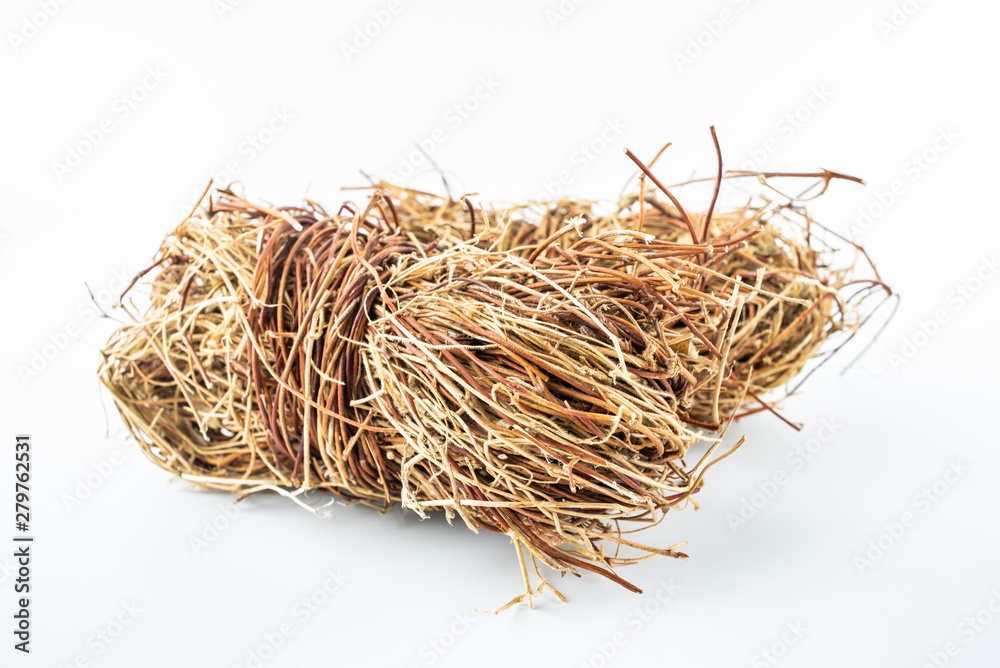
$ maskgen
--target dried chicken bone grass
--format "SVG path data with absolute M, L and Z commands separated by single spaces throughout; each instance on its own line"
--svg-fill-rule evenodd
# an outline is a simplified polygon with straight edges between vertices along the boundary
M 541 591 L 530 585 L 524 555 L 560 571 L 593 570 L 637 592 L 612 569 L 657 553 L 684 557 L 677 549 L 644 547 L 625 538 L 624 519 L 649 527 L 699 489 L 705 470 L 715 462 L 727 422 L 746 402 L 796 375 L 831 333 L 854 326 L 840 292 L 851 270 L 830 270 L 810 241 L 785 237 L 763 220 L 797 211 L 793 204 L 698 217 L 699 236 L 672 205 L 633 196 L 612 216 L 598 216 L 589 202 L 556 202 L 533 224 L 529 209 L 492 212 L 458 201 L 380 184 L 361 211 L 347 203 L 333 216 L 314 203 L 274 210 L 221 190 L 207 208 L 190 216 L 167 239 L 147 272 L 148 306 L 126 308 L 133 321 L 111 337 L 100 373 L 131 432 L 157 464 L 193 482 L 246 495 L 268 488 L 303 504 L 302 492 L 319 489 L 382 509 L 396 502 L 423 515 L 438 509 L 476 529 L 508 533 L 522 561 L 527 599 Z M 707 444 L 696 462 L 684 458 L 699 440 Z M 638 548 L 640 556 L 620 556 L 620 547 Z M 617 544 L 613 554 L 605 554 L 601 540 Z
M 156 273 L 146 283 L 150 289 L 142 315 L 126 308 L 134 321 L 118 330 L 105 347 L 102 379 L 111 390 L 123 420 L 149 456 L 164 469 L 179 474 L 198 474 L 207 470 L 249 467 L 251 476 L 271 474 L 251 464 L 250 450 L 266 440 L 264 421 L 250 398 L 251 382 L 246 373 L 246 334 L 242 313 L 247 305 L 260 226 L 250 219 L 219 213 L 210 218 L 202 215 L 189 216 L 163 243 L 154 262 L 145 273 Z
M 859 181 L 852 177 L 828 171 L 813 173 L 735 173 L 721 178 L 741 179 L 754 178 L 771 188 L 768 178 L 784 177 L 809 182 L 801 195 L 790 197 L 775 191 L 775 198 L 760 197 L 732 211 L 687 212 L 653 193 L 623 195 L 612 212 L 602 211 L 602 203 L 577 199 L 512 206 L 493 214 L 505 223 L 481 237 L 490 248 L 526 256 L 535 252 L 538 244 L 555 235 L 555 245 L 563 250 L 582 238 L 620 229 L 643 231 L 663 241 L 692 244 L 692 226 L 703 232 L 703 244 L 712 247 L 712 252 L 689 261 L 688 269 L 702 278 L 697 287 L 713 296 L 731 291 L 733 280 L 762 289 L 749 293 L 742 314 L 743 322 L 733 337 L 718 407 L 713 387 L 697 392 L 682 412 L 689 424 L 717 430 L 725 417 L 775 409 L 763 397 L 789 383 L 813 361 L 836 352 L 838 346 L 853 335 L 873 309 L 863 309 L 863 303 L 875 294 L 892 294 L 863 250 L 809 217 L 804 202 L 822 195 L 833 180 Z M 476 229 L 469 203 L 381 183 L 377 186 L 401 202 L 402 224 L 421 231 L 439 230 L 444 243 L 463 243 Z M 855 257 L 844 258 L 844 250 L 854 247 Z M 425 224 L 432 219 L 437 228 Z M 859 258 L 865 266 L 856 268 Z
M 717 372 L 708 360 L 690 370 L 670 344 L 688 338 L 669 334 L 677 317 L 651 299 L 646 307 L 635 300 L 641 290 L 670 292 L 666 281 L 629 284 L 580 260 L 529 265 L 519 259 L 462 245 L 401 270 L 384 285 L 387 293 L 404 296 L 385 300 L 375 309 L 364 365 L 370 386 L 379 388 L 367 404 L 373 414 L 384 416 L 404 439 L 389 455 L 403 463 L 403 503 L 417 511 L 443 507 L 475 529 L 482 526 L 507 533 L 545 564 L 560 569 L 588 568 L 591 563 L 615 564 L 616 558 L 604 557 L 594 539 L 620 541 L 606 522 L 636 518 L 646 520 L 683 501 L 696 487 L 695 473 L 682 462 L 688 448 L 700 438 L 677 417 L 677 396 L 699 375 Z M 422 283 L 432 289 L 413 290 Z

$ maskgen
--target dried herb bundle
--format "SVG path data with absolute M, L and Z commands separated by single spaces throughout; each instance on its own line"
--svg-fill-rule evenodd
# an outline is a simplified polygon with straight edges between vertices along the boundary
M 796 376 L 838 331 L 850 335 L 861 322 L 859 303 L 884 285 L 877 279 L 855 279 L 852 264 L 831 268 L 833 253 L 797 198 L 713 214 L 721 172 L 711 206 L 705 214 L 689 214 L 664 185 L 655 182 L 666 200 L 642 186 L 607 215 L 590 202 L 571 200 L 489 211 L 468 201 L 377 184 L 363 209 L 346 203 L 333 215 L 314 202 L 278 209 L 256 205 L 225 189 L 180 224 L 139 279 L 149 287 L 148 306 L 125 308 L 131 319 L 107 344 L 100 373 L 127 425 L 154 462 L 192 482 L 245 494 L 271 489 L 302 504 L 305 491 L 327 490 L 340 499 L 384 508 L 397 503 L 422 515 L 438 510 L 470 527 L 508 533 L 518 550 L 527 592 L 510 603 L 536 595 L 547 582 L 531 587 L 526 568 L 537 561 L 562 572 L 595 571 L 637 592 L 612 567 L 657 554 L 683 557 L 678 545 L 659 550 L 626 539 L 621 520 L 649 526 L 700 488 L 705 469 L 729 453 L 717 454 L 726 427 L 735 415 L 773 408 L 762 395 Z M 808 176 L 824 187 L 841 175 L 825 172 Z M 701 440 L 707 444 L 696 461 L 687 462 L 688 450 Z M 639 556 L 621 556 L 620 547 L 638 548 Z M 601 540 L 617 545 L 614 554 L 605 554 Z

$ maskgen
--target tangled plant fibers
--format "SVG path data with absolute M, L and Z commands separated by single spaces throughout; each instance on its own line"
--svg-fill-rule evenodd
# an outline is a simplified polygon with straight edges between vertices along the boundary
M 443 197 L 378 183 L 362 208 L 346 203 L 333 215 L 314 202 L 278 209 L 251 203 L 230 190 L 220 190 L 167 237 L 152 263 L 131 285 L 148 287 L 144 306 L 122 305 L 131 320 L 114 334 L 104 351 L 100 374 L 131 432 L 154 463 L 192 482 L 242 495 L 272 489 L 306 507 L 303 492 L 325 489 L 340 499 L 385 508 L 397 503 L 423 516 L 438 510 L 470 527 L 507 533 L 517 549 L 527 590 L 511 604 L 551 587 L 538 573 L 537 562 L 563 572 L 595 571 L 637 592 L 613 567 L 657 554 L 685 557 L 678 547 L 654 548 L 629 540 L 622 520 L 650 527 L 700 488 L 705 471 L 741 443 L 720 454 L 722 436 L 733 417 L 775 408 L 762 395 L 786 384 L 815 358 L 852 335 L 863 320 L 861 303 L 885 287 L 879 278 L 857 278 L 853 262 L 834 266 L 833 234 L 808 217 L 800 197 L 779 196 L 723 213 L 713 211 L 723 178 L 720 166 L 711 205 L 704 214 L 691 213 L 630 153 L 643 172 L 639 189 L 606 213 L 596 203 L 571 199 L 499 209 L 475 208 L 468 198 Z M 752 175 L 765 186 L 778 177 L 805 178 L 822 193 L 838 173 Z M 531 586 L 526 564 L 531 563 L 540 584 Z M 698 441 L 700 456 L 686 457 Z

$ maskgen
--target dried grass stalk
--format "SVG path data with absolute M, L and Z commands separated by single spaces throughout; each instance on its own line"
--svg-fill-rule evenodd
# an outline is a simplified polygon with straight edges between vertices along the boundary
M 736 414 L 774 408 L 762 396 L 797 375 L 835 333 L 853 332 L 861 321 L 859 305 L 881 281 L 856 282 L 852 265 L 831 268 L 832 249 L 818 242 L 817 227 L 796 201 L 755 205 L 724 213 L 688 214 L 665 187 L 666 201 L 646 192 L 644 180 L 639 194 L 624 198 L 613 214 L 600 214 L 593 203 L 573 200 L 479 212 L 469 203 L 378 183 L 363 210 L 346 204 L 332 216 L 315 202 L 277 209 L 250 203 L 229 190 L 219 191 L 204 210 L 194 212 L 166 239 L 145 275 L 149 304 L 124 307 L 132 320 L 109 340 L 100 373 L 126 423 L 153 462 L 193 482 L 245 494 L 272 489 L 306 506 L 302 493 L 315 489 L 381 508 L 397 503 L 424 516 L 438 510 L 470 527 L 507 533 L 518 549 L 527 592 L 510 603 L 536 595 L 547 582 L 531 587 L 524 555 L 563 572 L 595 571 L 637 592 L 613 567 L 657 554 L 684 557 L 678 545 L 660 550 L 627 539 L 622 520 L 649 527 L 700 488 L 705 470 L 728 453 L 717 455 L 725 428 Z M 699 440 L 707 443 L 695 462 L 685 456 Z M 824 187 L 838 175 L 827 172 L 813 175 Z M 601 540 L 617 545 L 613 554 L 605 554 Z

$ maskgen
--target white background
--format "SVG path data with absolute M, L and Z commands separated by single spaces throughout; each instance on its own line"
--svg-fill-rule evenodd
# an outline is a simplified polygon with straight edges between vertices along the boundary
M 844 666 L 993 665 L 999 653 L 1000 571 L 996 434 L 997 376 L 996 179 L 1000 6 L 985 2 L 610 2 L 493 3 L 420 1 L 337 3 L 250 0 L 230 6 L 207 0 L 152 4 L 105 0 L 59 3 L 8 0 L 0 13 L 0 189 L 0 253 L 4 312 L 0 542 L 12 546 L 13 434 L 29 432 L 34 438 L 32 655 L 13 652 L 13 548 L 0 550 L 0 662 L 5 666 L 253 666 L 256 654 L 269 666 L 545 665 Z M 457 193 L 477 191 L 484 200 L 522 200 L 544 194 L 562 174 L 569 194 L 614 199 L 635 173 L 621 147 L 648 158 L 666 141 L 675 142 L 656 169 L 666 183 L 715 173 L 711 123 L 717 126 L 727 166 L 787 170 L 837 169 L 863 177 L 869 185 L 836 184 L 820 208 L 825 222 L 862 240 L 902 299 L 898 314 L 866 356 L 844 376 L 839 357 L 784 406 L 800 433 L 765 415 L 733 426 L 748 444 L 711 474 L 698 502 L 641 537 L 655 546 L 688 539 L 688 562 L 657 558 L 620 571 L 647 592 L 636 596 L 599 577 L 552 579 L 570 602 L 546 597 L 493 618 L 471 610 L 498 606 L 520 591 L 520 575 L 508 538 L 358 507 L 336 507 L 329 519 L 318 519 L 275 497 L 255 497 L 234 511 L 226 494 L 200 492 L 160 471 L 130 445 L 96 378 L 99 350 L 115 324 L 95 318 L 85 284 L 105 307 L 153 252 L 213 174 L 240 178 L 250 197 L 286 205 L 307 196 L 335 206 L 368 174 L 388 178 L 437 127 L 446 131 L 431 153 Z M 318 593 L 330 571 L 344 581 L 307 619 L 295 602 Z M 425 163 L 403 182 L 439 188 Z M 191 545 L 213 522 L 226 528 L 202 550 Z M 293 632 L 271 653 L 266 640 L 287 622 Z M 801 467 L 790 453 L 811 443 L 817 452 Z M 374 12 L 392 20 L 358 39 Z M 744 503 L 757 503 L 748 522 L 733 526 Z M 788 477 L 777 489 L 767 484 L 780 471 Z M 583 159 L 579 146 L 604 148 Z M 463 119 L 453 105 L 476 107 Z M 889 531 L 909 512 L 909 526 Z

